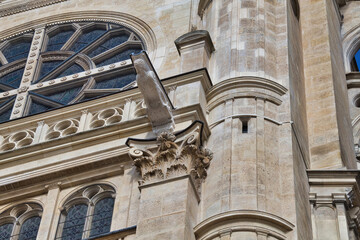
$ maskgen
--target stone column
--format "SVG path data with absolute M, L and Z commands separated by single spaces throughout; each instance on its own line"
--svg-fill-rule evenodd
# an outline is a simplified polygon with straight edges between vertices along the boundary
M 211 152 L 201 146 L 201 123 L 196 122 L 179 134 L 175 135 L 165 132 L 160 135 L 156 140 L 137 140 L 129 139 L 127 143 L 131 148 L 129 153 L 142 178 L 140 182 L 141 197 L 139 211 L 139 217 L 137 225 L 136 239 L 169 239 L 188 240 L 195 239 L 193 229 L 197 221 L 198 204 L 200 200 L 199 193 L 201 182 L 206 176 L 206 170 L 212 157 Z
M 181 71 L 182 73 L 206 67 L 208 67 L 209 61 L 211 54 L 215 49 L 210 36 L 208 32 L 204 30 L 197 30 L 185 34 L 181 36 L 175 40 L 175 44 L 181 57 Z

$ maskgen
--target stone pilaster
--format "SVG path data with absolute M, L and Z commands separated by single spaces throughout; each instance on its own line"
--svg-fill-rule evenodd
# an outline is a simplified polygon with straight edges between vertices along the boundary
M 127 143 L 131 148 L 129 153 L 132 158 L 137 169 L 141 176 L 141 181 L 139 181 L 141 195 L 137 228 L 136 239 L 182 239 L 186 240 L 195 239 L 193 228 L 197 221 L 198 204 L 200 200 L 200 184 L 207 174 L 206 170 L 209 165 L 212 158 L 212 153 L 208 150 L 202 147 L 201 140 L 202 123 L 196 122 L 182 132 L 175 135 L 168 133 L 160 134 L 156 140 L 141 140 L 129 139 Z

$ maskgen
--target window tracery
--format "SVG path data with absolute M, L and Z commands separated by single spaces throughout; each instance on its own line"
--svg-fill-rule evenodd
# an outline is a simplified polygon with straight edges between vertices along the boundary
M 39 229 L 41 218 L 42 208 L 40 205 L 33 203 L 27 203 L 25 204 L 18 205 L 7 210 L 0 214 L 0 239 L 3 240 L 17 239 L 20 240 L 36 240 L 37 234 Z
M 127 28 L 117 24 L 102 22 L 76 22 L 59 25 L 48 26 L 44 29 L 37 30 L 0 43 L 0 122 L 20 117 L 39 113 L 71 104 L 88 100 L 105 95 L 121 91 L 134 86 L 136 75 L 135 71 L 129 60 L 132 53 L 138 53 L 144 49 L 144 45 L 136 34 Z M 17 98 L 20 93 L 23 99 L 20 105 Z
M 71 195 L 64 205 L 61 215 L 57 230 L 56 239 L 67 240 L 86 239 L 84 238 L 92 237 L 109 232 L 110 232 L 111 223 L 114 205 L 115 192 L 113 188 L 104 184 L 94 185 L 82 189 Z

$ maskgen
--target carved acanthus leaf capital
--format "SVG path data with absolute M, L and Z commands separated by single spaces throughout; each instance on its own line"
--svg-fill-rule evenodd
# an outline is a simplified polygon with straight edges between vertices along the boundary
M 187 134 L 183 134 L 180 136 L 176 136 L 168 132 L 161 133 L 154 142 L 148 142 L 148 144 L 139 145 L 135 144 L 130 148 L 129 154 L 133 160 L 136 167 L 142 178 L 140 184 L 155 182 L 185 175 L 190 175 L 195 182 L 198 183 L 207 177 L 207 169 L 213 156 L 211 151 L 203 147 L 201 144 L 200 132 L 201 126 L 199 122 L 188 129 Z

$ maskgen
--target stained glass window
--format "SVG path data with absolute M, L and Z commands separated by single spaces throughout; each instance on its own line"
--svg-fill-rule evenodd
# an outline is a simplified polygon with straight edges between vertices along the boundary
M 0 240 L 36 240 L 41 220 L 41 217 L 40 217 L 42 210 L 41 206 L 35 203 L 22 203 L 24 204 L 17 205 L 11 208 L 6 210 L 0 214 L 0 219 L 7 219 L 7 223 L 3 224 L 0 224 Z
M 123 61 L 129 58 L 130 54 L 134 53 L 135 54 L 136 54 L 142 51 L 141 46 L 132 47 L 123 51 L 120 52 L 111 57 L 104 60 L 98 63 L 97 66 L 104 66 L 113 63 Z
M 1 77 L 0 78 L 0 83 L 4 84 L 13 88 L 18 88 L 20 85 L 21 79 L 23 75 L 24 69 L 22 68 L 17 70 L 16 70 L 5 75 Z
M 112 37 L 96 48 L 88 54 L 91 57 L 93 57 L 99 54 L 111 49 L 112 48 L 122 44 L 123 43 L 128 40 L 129 36 L 129 34 L 123 33 L 123 34 L 116 36 Z
M 78 51 L 96 39 L 103 34 L 106 30 L 102 29 L 94 29 L 80 36 L 76 42 L 71 49 L 73 51 Z
M 105 184 L 93 185 L 78 191 L 69 197 L 69 205 L 72 199 L 81 199 L 88 204 L 83 203 L 67 206 L 65 208 L 70 210 L 62 213 L 61 221 L 59 222 L 56 237 L 59 240 L 69 240 L 84 239 L 106 233 L 110 232 L 111 225 L 114 205 L 115 199 L 112 197 L 115 192 L 113 188 Z
M 124 76 L 114 77 L 105 79 L 100 81 L 96 81 L 96 83 L 94 87 L 94 89 L 105 89 L 118 88 L 122 88 L 136 80 L 136 74 L 134 73 L 130 74 L 128 74 Z
M 31 40 L 24 40 L 24 41 L 12 44 L 11 44 L 3 50 L 2 51 L 8 62 L 10 63 L 19 59 L 26 58 L 28 55 L 30 48 L 31 44 Z
M 39 75 L 39 79 L 40 79 L 53 70 L 63 62 L 64 61 L 52 61 L 48 62 L 43 62 L 41 66 L 41 70 Z
M 37 234 L 38 232 L 41 219 L 41 218 L 37 216 L 28 219 L 22 224 L 19 237 L 19 240 L 36 240 Z
M 74 32 L 74 30 L 66 30 L 61 32 L 60 32 L 50 37 L 49 38 L 47 49 L 47 51 L 53 51 L 60 50 L 62 46 L 66 43 L 73 34 Z
M 0 228 L 0 240 L 10 240 L 11 234 L 13 229 L 13 225 L 12 223 L 8 223 L 8 224 L 1 225 Z
M 114 199 L 112 198 L 107 198 L 100 200 L 95 206 L 94 214 L 92 220 L 90 233 L 90 237 L 109 232 L 110 230 L 111 223 L 113 211 L 114 203 Z
M 77 64 L 73 64 L 73 65 L 69 67 L 65 70 L 56 76 L 56 78 L 58 78 L 66 76 L 77 73 L 84 71 L 84 70 L 81 66 Z
M 38 113 L 47 111 L 53 108 L 53 107 L 45 105 L 45 104 L 40 103 L 36 101 L 33 101 L 31 104 L 29 111 L 29 115 L 37 114 Z
M 18 36 L 0 43 L 0 51 L 5 57 L 8 63 L 2 66 L 0 72 L 0 102 L 9 97 L 15 97 L 15 103 L 18 107 L 16 95 L 21 91 L 10 91 L 18 88 L 25 89 L 26 104 L 22 103 L 16 110 L 18 114 L 12 114 L 15 110 L 11 107 L 2 108 L 0 103 L 0 122 L 15 118 L 39 113 L 71 104 L 81 101 L 85 101 L 129 88 L 134 82 L 136 78 L 134 69 L 130 61 L 124 63 L 125 60 L 129 60 L 132 53 L 136 54 L 143 50 L 143 44 L 137 34 L 125 27 L 113 23 L 99 22 L 77 22 L 75 23 L 68 23 L 56 26 L 52 25 L 45 27 L 44 31 L 38 31 Z M 113 89 L 109 91 L 99 91 L 102 89 Z M 39 58 L 33 58 L 37 52 Z M 105 76 L 115 76 L 110 78 Z
M 64 223 L 59 223 L 64 225 L 62 231 L 62 235 L 61 239 L 64 240 L 81 240 L 83 234 L 86 218 L 88 206 L 83 204 L 78 204 L 80 205 L 75 205 L 69 209 Z

